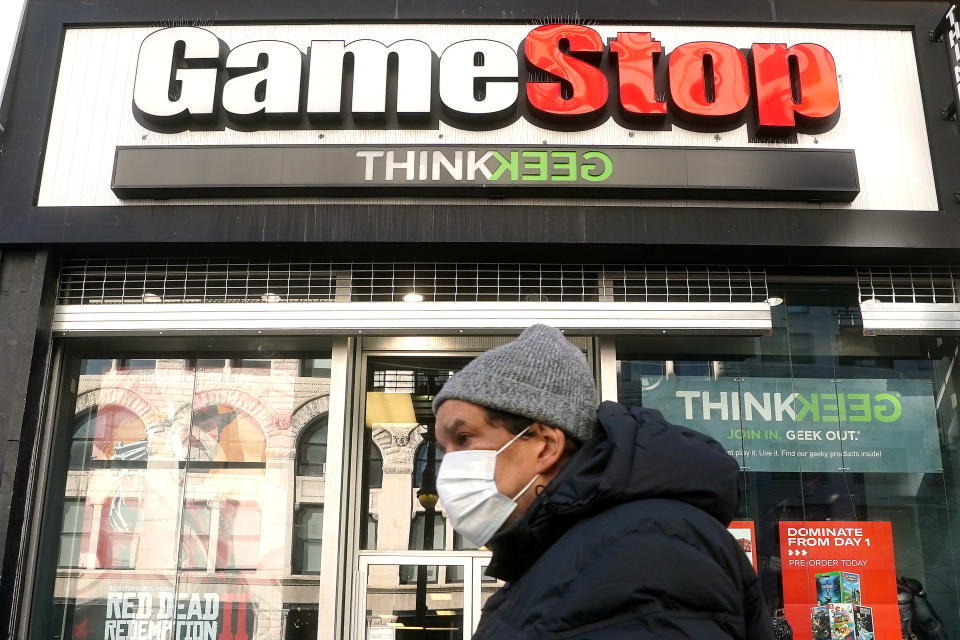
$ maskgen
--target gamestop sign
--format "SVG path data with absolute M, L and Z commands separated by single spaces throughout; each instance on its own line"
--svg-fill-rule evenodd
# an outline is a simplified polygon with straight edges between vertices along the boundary
M 696 25 L 346 24 L 86 28 L 66 31 L 38 198 L 39 206 L 182 204 L 188 199 L 297 197 L 303 202 L 374 196 L 469 197 L 488 205 L 488 198 L 541 197 L 603 203 L 603 198 L 632 199 L 639 207 L 673 198 L 688 206 L 737 206 L 749 200 L 822 208 L 938 210 L 911 32 L 897 31 Z
M 668 52 L 650 31 L 621 31 L 607 41 L 590 26 L 552 23 L 529 30 L 518 48 L 494 39 L 465 39 L 436 50 L 422 40 L 312 39 L 303 54 L 298 44 L 275 39 L 256 40 L 230 48 L 212 32 L 191 26 L 162 29 L 147 36 L 140 47 L 133 96 L 134 113 L 144 127 L 160 132 L 211 128 L 335 127 L 413 129 L 438 121 L 462 129 L 495 129 L 519 118 L 549 128 L 581 132 L 612 116 L 637 129 L 663 127 L 668 116 L 680 126 L 720 132 L 747 121 L 756 134 L 792 143 L 797 130 L 830 130 L 841 107 L 836 64 L 831 52 L 820 44 L 756 42 L 747 51 L 719 41 L 689 41 Z M 604 146 L 486 147 L 445 146 L 441 148 L 378 145 L 373 147 L 147 149 L 119 148 L 112 183 L 113 192 L 122 198 L 188 196 L 349 194 L 358 188 L 381 194 L 480 193 L 488 195 L 557 195 L 576 187 L 580 195 L 777 199 L 850 202 L 860 193 L 853 151 L 794 152 L 788 148 L 744 153 L 742 149 L 608 148 Z
M 438 105 L 451 122 L 494 124 L 517 116 L 519 101 L 539 118 L 558 123 L 579 123 L 605 115 L 611 100 L 626 119 L 661 120 L 670 112 L 680 119 L 708 126 L 725 124 L 740 117 L 752 103 L 756 128 L 767 133 L 785 133 L 799 126 L 828 128 L 841 106 L 834 56 L 824 46 L 813 43 L 755 43 L 746 51 L 719 41 L 686 42 L 668 53 L 651 32 L 620 32 L 608 42 L 594 29 L 573 23 L 538 26 L 525 36 L 519 52 L 506 43 L 488 39 L 465 39 L 436 52 L 424 41 L 408 39 L 387 43 L 376 40 L 311 40 L 304 56 L 297 44 L 273 39 L 248 42 L 230 49 L 213 32 L 193 27 L 165 28 L 146 37 L 140 48 L 134 92 L 134 108 L 145 122 L 160 126 L 210 122 L 222 114 L 235 123 L 297 121 L 304 116 L 315 121 L 341 120 L 348 110 L 354 117 L 385 118 L 388 112 L 388 92 L 395 83 L 395 115 L 406 120 L 429 119 Z M 345 69 L 349 64 L 352 78 L 345 83 Z M 395 65 L 395 78 L 390 79 L 390 65 Z

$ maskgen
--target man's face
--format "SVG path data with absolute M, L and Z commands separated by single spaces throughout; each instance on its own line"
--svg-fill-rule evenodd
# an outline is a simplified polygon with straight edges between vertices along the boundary
M 484 408 L 462 400 L 451 399 L 442 403 L 436 413 L 436 435 L 438 446 L 446 453 L 469 450 L 497 450 L 515 437 L 503 425 L 489 422 Z M 546 442 L 538 434 L 541 425 L 534 423 L 530 430 L 498 455 L 495 470 L 495 482 L 500 493 L 512 498 L 524 488 L 541 471 L 538 467 L 542 465 L 541 458 Z M 518 507 L 511 516 L 508 523 L 523 513 L 536 496 L 532 489 L 518 500 Z

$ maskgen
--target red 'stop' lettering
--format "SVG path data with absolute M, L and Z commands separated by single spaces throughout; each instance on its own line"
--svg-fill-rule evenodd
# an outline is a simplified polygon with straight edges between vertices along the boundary
M 571 85 L 572 91 L 568 98 L 563 96 L 561 81 L 531 81 L 526 84 L 527 97 L 531 107 L 544 113 L 560 116 L 584 116 L 592 114 L 604 108 L 608 97 L 607 81 L 602 71 L 589 63 L 561 51 L 561 42 L 566 41 L 569 51 L 587 55 L 598 61 L 604 50 L 604 41 L 594 29 L 580 25 L 561 24 L 541 26 L 531 31 L 524 41 L 525 55 L 530 65 L 563 79 Z
M 651 39 L 651 33 L 638 33 L 620 32 L 616 39 L 610 42 L 610 51 L 617 56 L 619 80 L 619 95 L 621 107 L 628 113 L 639 115 L 662 115 L 667 113 L 667 103 L 657 101 L 654 75 L 656 62 L 662 51 L 661 43 Z
M 758 124 L 761 128 L 779 128 L 796 126 L 795 115 L 814 121 L 832 117 L 839 107 L 839 89 L 835 61 L 828 50 L 817 44 L 801 43 L 788 48 L 783 44 L 755 44 L 751 47 L 756 80 Z M 791 58 L 796 67 L 791 70 Z
M 670 90 L 673 103 L 682 114 L 697 117 L 725 118 L 737 115 L 747 106 L 750 98 L 749 76 L 746 59 L 738 49 L 730 45 L 716 42 L 693 42 L 678 46 L 669 56 L 669 66 Z

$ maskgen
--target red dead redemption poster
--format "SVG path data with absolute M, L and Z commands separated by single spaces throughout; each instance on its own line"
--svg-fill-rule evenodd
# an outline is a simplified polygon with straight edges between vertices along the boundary
M 900 640 L 892 530 L 889 522 L 826 521 L 812 522 L 780 522 L 780 539 L 785 611 L 788 620 L 794 631 L 794 640 Z
M 65 634 L 65 640 L 250 640 L 255 637 L 255 612 L 247 595 L 242 593 L 226 594 L 213 592 L 176 593 L 170 590 L 152 588 L 148 586 L 123 585 L 111 587 L 105 600 L 87 600 L 81 604 L 68 601 L 61 603 L 72 620 L 69 636 Z

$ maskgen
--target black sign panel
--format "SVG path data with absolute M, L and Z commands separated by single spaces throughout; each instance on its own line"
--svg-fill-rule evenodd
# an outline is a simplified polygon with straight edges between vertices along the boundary
M 851 202 L 860 191 L 854 151 L 848 150 L 643 147 L 438 146 L 373 146 L 319 145 L 311 146 L 189 146 L 119 147 L 116 152 L 112 189 L 120 198 L 141 198 L 372 195 L 439 195 L 514 197 L 643 197 Z

